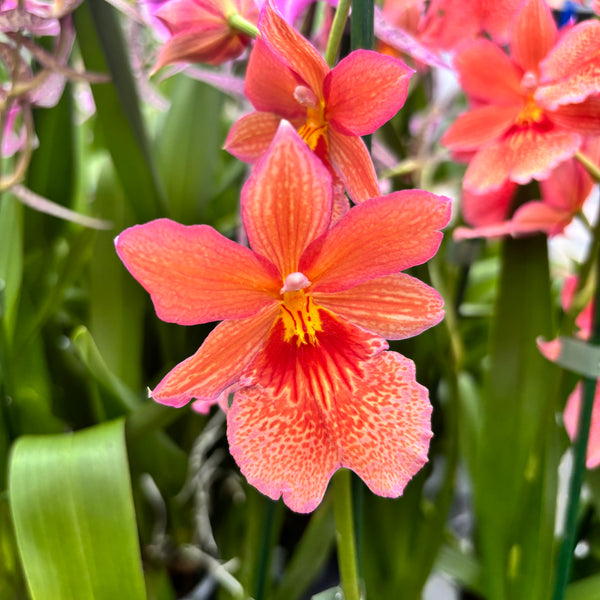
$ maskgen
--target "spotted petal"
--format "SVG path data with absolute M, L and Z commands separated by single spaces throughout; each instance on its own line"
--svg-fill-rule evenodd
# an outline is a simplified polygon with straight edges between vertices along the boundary
M 233 242 L 206 225 L 185 226 L 166 219 L 160 219 L 132 227 L 121 233 L 115 241 L 117 253 L 130 272 L 151 295 L 158 317 L 165 321 L 186 325 L 191 325 L 232 318 L 243 318 L 255 314 L 279 294 L 277 274 L 273 267 L 249 250 Z

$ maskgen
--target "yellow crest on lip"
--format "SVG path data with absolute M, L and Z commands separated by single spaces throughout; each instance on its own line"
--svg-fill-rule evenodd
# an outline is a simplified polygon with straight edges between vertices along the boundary
M 284 342 L 290 342 L 295 335 L 298 346 L 309 342 L 313 345 L 317 343 L 316 333 L 322 331 L 321 320 L 318 309 L 310 295 L 306 295 L 303 290 L 286 292 L 283 295 L 283 300 L 280 313 L 284 327 Z
M 314 151 L 317 147 L 318 143 L 321 137 L 327 143 L 326 133 L 327 131 L 327 123 L 324 117 L 324 106 L 322 105 L 316 108 L 310 107 L 307 108 L 307 118 L 305 122 L 298 131 L 301 138 L 306 142 L 310 149 Z

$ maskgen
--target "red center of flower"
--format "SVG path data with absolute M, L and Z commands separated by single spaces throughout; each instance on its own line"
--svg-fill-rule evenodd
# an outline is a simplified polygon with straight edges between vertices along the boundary
M 309 342 L 314 345 L 317 343 L 316 333 L 322 330 L 321 320 L 318 307 L 314 303 L 312 297 L 304 292 L 304 288 L 308 287 L 311 283 L 304 274 L 297 272 L 288 275 L 281 290 L 283 297 L 280 314 L 284 327 L 284 341 L 289 342 L 295 337 L 298 346 Z
M 532 96 L 529 96 L 526 101 L 524 106 L 517 117 L 516 124 L 520 126 L 525 126 L 541 122 L 544 118 L 544 112 L 535 102 Z

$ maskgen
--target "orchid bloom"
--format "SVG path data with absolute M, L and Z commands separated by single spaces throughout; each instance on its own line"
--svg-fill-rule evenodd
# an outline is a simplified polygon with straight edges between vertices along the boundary
M 475 194 L 464 189 L 462 200 L 462 211 L 464 219 L 474 228 L 457 228 L 453 234 L 459 239 L 482 237 L 494 237 L 507 235 L 518 236 L 539 232 L 552 236 L 562 233 L 565 228 L 582 209 L 594 186 L 594 182 L 581 164 L 573 158 L 560 164 L 552 170 L 548 178 L 539 182 L 541 199 L 526 202 L 517 208 L 509 219 L 519 185 L 507 180 L 499 189 L 483 194 Z M 600 138 L 591 138 L 585 142 L 583 149 L 586 155 L 595 162 L 600 163 Z
M 454 63 L 464 90 L 473 107 L 454 122 L 442 138 L 442 143 L 459 154 L 472 154 L 463 183 L 464 188 L 473 193 L 481 194 L 498 189 L 508 180 L 522 185 L 534 179 L 546 179 L 557 165 L 572 157 L 581 147 L 586 136 L 600 135 L 600 90 L 597 73 L 600 63 L 600 22 L 592 21 L 573 26 L 562 32 L 558 31 L 549 8 L 542 0 L 528 0 L 516 18 L 512 31 L 510 55 L 492 42 L 484 39 L 467 43 L 457 52 Z
M 449 201 L 422 190 L 409 190 L 374 199 L 352 209 L 332 228 L 332 183 L 328 171 L 287 122 L 282 122 L 269 150 L 257 164 L 241 193 L 242 220 L 252 249 L 235 244 L 206 225 L 185 226 L 163 219 L 126 229 L 116 240 L 116 250 L 129 271 L 151 295 L 160 319 L 189 325 L 222 320 L 194 355 L 172 369 L 150 394 L 158 402 L 178 407 L 194 399 L 209 406 L 235 392 L 227 414 L 230 451 L 250 483 L 272 499 L 282 498 L 291 509 L 305 513 L 316 508 L 331 476 L 340 466 L 354 470 L 376 494 L 396 497 L 425 462 L 431 431 L 428 391 L 416 382 L 413 363 L 399 354 L 387 351 L 386 339 L 408 338 L 438 323 L 443 315 L 442 300 L 435 290 L 400 271 L 429 259 L 436 251 L 449 216 Z
M 154 15 L 166 26 L 171 36 L 161 48 L 154 72 L 168 64 L 179 62 L 200 62 L 212 65 L 218 65 L 238 57 L 252 41 L 251 36 L 231 26 L 229 22 L 230 16 L 238 14 L 250 23 L 255 23 L 258 17 L 258 11 L 253 0 L 169 0 L 159 6 Z
M 368 152 L 360 136 L 372 133 L 395 114 L 405 102 L 411 71 L 402 61 L 372 51 L 358 50 L 351 53 L 331 69 L 315 48 L 280 16 L 268 2 L 261 12 L 258 25 L 261 35 L 253 46 L 246 74 L 245 94 L 257 110 L 243 117 L 232 127 L 224 147 L 240 160 L 253 163 L 266 151 L 282 118 L 293 123 L 307 144 L 342 182 L 351 198 L 357 203 L 380 195 L 376 174 Z

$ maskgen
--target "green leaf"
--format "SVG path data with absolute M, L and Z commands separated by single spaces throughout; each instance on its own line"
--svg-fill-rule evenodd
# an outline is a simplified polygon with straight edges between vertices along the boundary
M 600 600 L 600 575 L 594 575 L 569 584 L 567 588 L 565 600 Z
M 145 599 L 145 592 L 125 444 L 123 419 L 71 434 L 21 437 L 15 444 L 10 462 L 9 496 L 19 550 L 32 597 L 36 600 L 84 600 Z
M 558 339 L 560 352 L 554 362 L 563 368 L 588 378 L 595 379 L 600 379 L 600 346 L 596 346 L 588 343 L 582 340 L 561 335 Z
M 327 590 L 316 595 L 312 596 L 312 600 L 344 600 L 344 596 L 343 592 L 341 588 L 336 586 Z
M 102 0 L 89 0 L 80 6 L 74 14 L 74 20 L 78 42 L 87 70 L 111 74 L 112 84 L 93 84 L 92 89 L 98 119 L 103 135 L 103 141 L 109 152 L 126 196 L 138 221 L 147 221 L 160 215 L 164 204 L 163 191 L 153 161 L 140 109 L 138 96 L 130 66 L 126 58 L 129 54 L 125 45 L 121 31 L 112 6 Z

